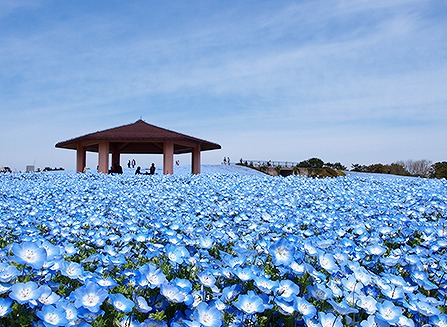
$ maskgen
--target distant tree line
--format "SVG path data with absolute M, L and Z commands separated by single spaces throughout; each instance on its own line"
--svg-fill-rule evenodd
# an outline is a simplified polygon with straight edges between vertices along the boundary
M 383 164 L 379 163 L 366 166 L 367 165 L 352 164 L 352 171 L 362 172 L 392 174 L 406 176 L 411 176 L 429 178 L 447 178 L 447 162 L 439 162 L 432 164 L 432 162 L 428 160 L 407 160 L 405 161 L 398 161 L 394 163 L 390 164 Z
M 447 178 L 447 162 L 437 162 L 433 164 L 428 160 L 407 160 L 405 161 L 400 161 L 390 164 L 383 164 L 379 163 L 368 165 L 352 164 L 351 171 L 388 174 L 429 178 Z M 339 162 L 333 163 L 328 162 L 326 163 L 322 160 L 318 158 L 310 158 L 310 159 L 299 162 L 296 167 L 303 168 L 330 168 L 336 170 L 347 170 L 347 167 L 343 165 Z
M 383 164 L 379 163 L 368 165 L 352 164 L 351 171 L 372 173 L 391 174 L 396 175 L 429 178 L 447 178 L 447 162 L 437 162 L 433 164 L 428 160 L 407 160 L 405 161 L 400 161 L 390 164 Z M 335 171 L 345 171 L 349 169 L 339 162 L 333 163 L 325 162 L 319 158 L 312 158 L 299 162 L 293 169 L 303 168 L 312 169 L 318 173 L 325 173 L 320 170 L 326 169 L 326 172 L 333 173 L 336 175 Z M 248 163 L 247 161 L 243 162 L 241 158 L 240 164 L 253 167 L 253 162 Z M 271 165 L 269 161 L 264 165 L 260 166 L 261 171 Z

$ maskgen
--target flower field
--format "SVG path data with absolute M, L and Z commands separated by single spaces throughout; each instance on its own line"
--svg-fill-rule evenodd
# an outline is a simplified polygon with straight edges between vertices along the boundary
M 54 173 L 0 175 L 0 326 L 191 326 L 195 327 L 240 326 L 447 326 L 447 182 L 443 180 L 351 176 L 331 179 L 319 179 L 233 174 L 151 176 Z

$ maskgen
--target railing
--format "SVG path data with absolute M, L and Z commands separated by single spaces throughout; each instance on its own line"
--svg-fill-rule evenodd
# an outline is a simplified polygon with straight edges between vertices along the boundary
M 286 168 L 287 167 L 291 168 L 299 164 L 299 162 L 286 161 L 282 161 L 262 160 L 241 159 L 238 163 L 249 166 L 260 167 L 264 166 L 269 167 L 282 167 Z

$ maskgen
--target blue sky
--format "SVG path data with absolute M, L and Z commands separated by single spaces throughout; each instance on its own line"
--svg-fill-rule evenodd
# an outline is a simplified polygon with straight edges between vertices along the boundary
M 54 148 L 57 142 L 100 130 L 135 122 L 141 117 L 148 123 L 221 144 L 223 150 L 204 152 L 202 158 L 204 163 L 220 163 L 222 157 L 292 161 L 318 157 L 327 162 L 341 162 L 349 167 L 354 163 L 366 164 L 425 159 L 435 162 L 447 160 L 447 1 L 360 1 L 78 1 L 0 0 L 0 165 L 22 170 L 28 165 L 75 168 L 75 151 Z M 160 165 L 162 158 L 141 157 L 142 165 L 154 160 Z M 96 167 L 96 155 L 89 155 L 87 165 Z M 188 157 L 181 157 L 181 162 L 190 162 Z

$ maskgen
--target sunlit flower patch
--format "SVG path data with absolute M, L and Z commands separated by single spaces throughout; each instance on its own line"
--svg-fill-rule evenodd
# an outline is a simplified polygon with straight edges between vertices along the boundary
M 207 327 L 230 326 L 447 326 L 447 219 L 447 181 L 407 178 L 386 179 L 367 177 L 346 177 L 331 179 L 312 179 L 296 177 L 244 176 L 225 174 L 170 176 L 112 176 L 96 174 L 7 174 L 0 177 L 0 326 L 203 326 Z

